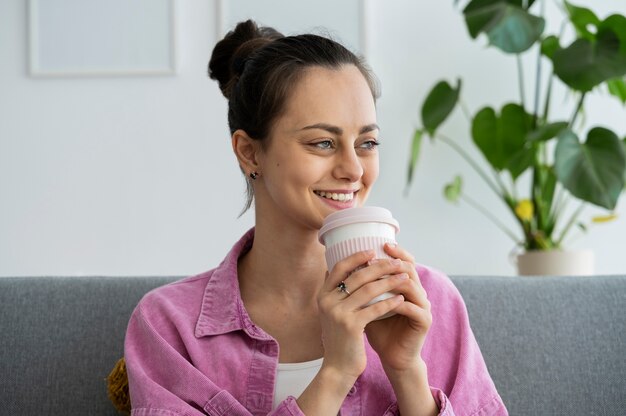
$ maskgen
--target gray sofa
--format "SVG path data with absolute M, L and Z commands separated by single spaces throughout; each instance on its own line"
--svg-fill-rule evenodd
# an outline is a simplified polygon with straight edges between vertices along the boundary
M 585 277 L 453 277 L 454 282 L 465 298 L 473 328 L 492 376 L 511 415 L 626 415 L 626 275 Z M 139 299 L 151 289 L 177 279 L 173 277 L 34 277 L 30 278 L 0 278 L 0 415 L 117 415 L 107 398 L 105 378 L 123 351 L 123 339 L 128 318 Z

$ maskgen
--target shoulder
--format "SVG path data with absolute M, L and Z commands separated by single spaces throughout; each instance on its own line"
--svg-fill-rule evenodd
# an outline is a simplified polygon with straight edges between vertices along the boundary
M 238 259 L 243 252 L 249 249 L 252 243 L 254 234 L 254 228 L 252 228 L 234 245 L 224 259 L 217 267 L 205 272 L 164 285 L 149 292 L 139 302 L 138 309 L 145 311 L 150 310 L 168 311 L 177 310 L 187 311 L 191 308 L 194 312 L 198 312 L 203 303 L 209 303 L 213 305 L 223 306 L 236 301 L 239 291 L 237 279 L 237 269 Z
M 139 302 L 135 311 L 147 318 L 157 315 L 162 316 L 166 316 L 172 313 L 192 314 L 199 310 L 203 297 L 205 289 L 213 274 L 214 269 L 203 273 L 178 280 L 156 288 L 145 294 Z
M 460 293 L 450 278 L 444 273 L 434 268 L 420 264 L 415 265 L 421 283 L 430 298 L 435 297 L 456 298 L 461 299 Z

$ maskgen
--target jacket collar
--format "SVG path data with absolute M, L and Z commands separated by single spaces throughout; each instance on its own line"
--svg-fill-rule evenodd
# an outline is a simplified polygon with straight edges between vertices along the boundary
M 223 334 L 238 330 L 242 330 L 252 337 L 259 339 L 270 339 L 269 335 L 253 324 L 243 304 L 241 297 L 238 279 L 238 260 L 240 256 L 248 252 L 252 246 L 255 228 L 250 228 L 232 248 L 220 265 L 216 268 L 210 276 L 204 292 L 200 313 L 195 330 L 195 337 L 211 336 Z

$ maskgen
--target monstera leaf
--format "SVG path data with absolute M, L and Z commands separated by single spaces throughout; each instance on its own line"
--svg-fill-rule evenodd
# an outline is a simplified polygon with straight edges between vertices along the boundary
M 597 34 L 592 34 L 588 29 L 584 36 L 579 38 L 566 48 L 553 51 L 551 58 L 553 62 L 554 72 L 565 84 L 578 91 L 585 92 L 606 81 L 626 75 L 626 17 L 619 15 L 612 15 L 597 25 Z
M 610 94 L 618 98 L 622 104 L 626 104 L 626 78 L 617 78 L 607 81 L 607 86 Z
M 501 114 L 497 115 L 493 109 L 489 107 L 484 108 L 477 113 L 473 120 L 472 127 L 472 137 L 475 143 L 495 170 L 508 170 L 515 179 L 531 165 L 534 152 L 529 148 L 529 144 L 526 138 L 531 130 L 532 126 L 532 116 L 526 113 L 524 109 L 518 104 L 507 104 L 501 109 Z
M 411 184 L 414 171 L 416 165 L 418 160 L 421 149 L 422 138 L 424 131 L 420 129 L 415 129 L 413 137 L 411 144 L 411 148 L 409 164 L 407 175 L 407 188 Z
M 583 200 L 610 210 L 615 208 L 620 193 L 624 187 L 624 173 L 626 169 L 626 152 L 623 144 L 612 131 L 599 127 L 595 127 L 588 132 L 586 143 L 581 143 L 575 133 L 568 129 L 559 135 L 555 153 L 555 172 L 560 183 L 575 196 Z
M 520 53 L 529 49 L 540 37 L 543 32 L 545 25 L 544 19 L 533 15 L 523 8 L 521 1 L 509 0 L 472 0 L 463 11 L 470 36 L 475 39 L 481 33 L 485 33 L 488 37 L 490 44 L 507 53 Z
M 457 88 L 453 88 L 447 81 L 441 81 L 436 84 L 427 96 L 422 107 L 421 115 L 423 124 L 425 129 L 431 137 L 434 136 L 436 130 L 447 118 L 453 110 L 457 103 L 459 98 L 461 86 L 461 81 L 457 80 Z
M 566 1 L 564 3 L 570 20 L 576 30 L 578 36 L 593 41 L 596 39 L 594 33 L 589 30 L 591 25 L 597 27 L 601 21 L 590 9 L 581 7 L 575 6 Z
M 563 121 L 559 122 L 555 122 L 544 125 L 537 129 L 533 131 L 527 136 L 527 140 L 531 142 L 544 142 L 552 138 L 556 137 L 564 130 L 568 127 L 568 122 Z
M 555 52 L 561 49 L 558 37 L 551 35 L 542 40 L 541 45 L 541 53 L 551 60 Z

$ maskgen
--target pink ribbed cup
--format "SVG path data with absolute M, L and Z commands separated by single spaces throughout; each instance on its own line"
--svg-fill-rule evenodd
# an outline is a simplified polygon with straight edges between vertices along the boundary
M 322 227 L 319 232 L 319 241 L 326 246 L 326 260 L 329 271 L 341 260 L 355 253 L 368 250 L 374 250 L 377 258 L 390 258 L 383 249 L 385 243 L 395 242 L 395 236 L 399 229 L 399 225 L 389 210 L 379 207 L 360 207 L 338 211 L 327 216 Z M 386 293 L 375 298 L 368 305 L 394 296 L 390 293 Z M 391 315 L 391 314 L 379 318 L 381 319 Z
M 394 239 L 378 236 L 362 236 L 343 240 L 327 248 L 325 255 L 326 255 L 328 270 L 332 270 L 336 263 L 349 256 L 358 252 L 369 250 L 374 250 L 378 259 L 383 258 L 392 258 L 384 252 L 383 247 L 385 243 L 392 243 L 396 241 Z

